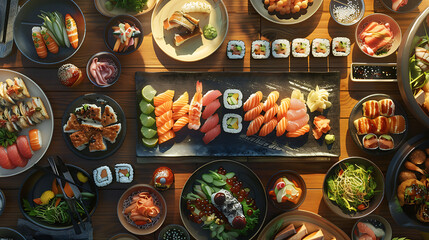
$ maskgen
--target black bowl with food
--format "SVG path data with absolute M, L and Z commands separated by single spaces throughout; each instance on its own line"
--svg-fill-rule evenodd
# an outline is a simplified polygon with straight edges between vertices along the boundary
M 89 79 L 95 86 L 103 88 L 111 86 L 117 82 L 120 76 L 121 72 L 121 65 L 119 59 L 113 54 L 109 52 L 100 52 L 93 55 L 88 61 L 86 69 L 87 75 Z
M 380 0 L 380 1 L 384 6 L 386 8 L 395 13 L 408 13 L 414 10 L 421 4 L 422 0 L 414 0 L 410 1 L 406 0 Z
M 175 224 L 172 224 L 165 226 L 160 232 L 158 236 L 158 240 L 190 240 L 190 236 L 188 232 L 183 226 Z
M 357 240 L 364 239 L 364 237 L 371 235 L 375 235 L 377 239 L 382 240 L 392 240 L 392 229 L 390 223 L 384 218 L 380 216 L 376 215 L 369 215 L 358 220 L 353 227 L 351 235 L 351 240 Z
M 429 222 L 429 209 L 424 200 L 425 197 L 429 196 L 427 191 L 429 184 L 425 179 L 429 170 L 429 161 L 428 157 L 429 149 L 429 133 L 427 132 L 412 138 L 401 147 L 390 162 L 386 176 L 386 196 L 389 206 L 390 213 L 397 224 L 403 227 L 416 229 L 422 231 L 429 232 L 429 225 L 424 222 Z
M 284 170 L 278 172 L 271 177 L 267 185 L 266 189 L 268 197 L 271 201 L 274 206 L 280 209 L 285 211 L 289 211 L 297 209 L 304 201 L 306 196 L 307 190 L 306 185 L 303 178 L 296 172 L 291 170 Z
M 109 50 L 119 55 L 126 55 L 134 52 L 141 46 L 144 37 L 141 23 L 138 19 L 130 15 L 119 15 L 110 19 L 105 28 L 104 33 L 104 41 Z
M 63 197 L 62 192 L 49 166 L 43 167 L 36 167 L 27 177 L 21 187 L 19 194 L 19 207 L 23 215 L 31 222 L 41 227 L 52 230 L 62 230 L 69 229 L 73 227 L 68 211 L 68 207 Z M 79 187 L 82 194 L 82 199 L 90 215 L 94 213 L 98 203 L 98 190 L 91 175 L 81 168 L 70 164 L 66 164 L 75 182 Z M 63 187 L 67 188 L 65 183 L 63 183 Z M 80 213 L 84 215 L 81 210 Z
M 323 198 L 325 202 L 332 211 L 338 215 L 345 218 L 354 219 L 360 218 L 368 215 L 374 211 L 380 204 L 384 195 L 384 177 L 382 171 L 374 163 L 367 159 L 360 157 L 349 157 L 334 164 L 328 171 L 325 177 L 323 187 Z M 350 201 L 343 200 L 344 198 L 351 199 Z
M 15 230 L 7 227 L 0 227 L 0 239 L 5 239 L 22 240 L 26 240 L 26 239 L 22 234 Z
M 424 39 L 429 39 L 426 34 L 429 30 L 429 8 L 426 8 L 413 22 L 408 28 L 403 36 L 403 40 L 399 48 L 397 60 L 397 66 L 398 86 L 403 100 L 407 108 L 424 127 L 429 128 L 429 98 L 427 97 L 429 93 L 429 86 L 423 73 L 422 68 L 429 67 L 429 64 L 424 64 L 424 61 L 416 59 L 417 55 L 422 56 L 427 56 L 428 52 L 419 44 L 416 43 Z M 419 54 L 416 54 L 416 50 L 418 50 Z M 429 61 L 427 57 L 425 61 Z M 419 62 L 420 66 L 416 63 Z

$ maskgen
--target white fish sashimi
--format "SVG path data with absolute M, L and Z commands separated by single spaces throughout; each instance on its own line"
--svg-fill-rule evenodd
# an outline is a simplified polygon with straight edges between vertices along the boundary
M 383 229 L 374 227 L 372 224 L 368 223 L 363 223 L 366 225 L 373 231 L 377 238 L 381 238 L 385 236 L 385 231 L 384 233 Z
M 307 113 L 304 117 L 293 121 L 288 121 L 287 130 L 289 132 L 294 132 L 301 128 L 306 124 L 307 124 L 309 120 L 309 116 Z
M 189 2 L 183 5 L 181 9 L 182 12 L 187 13 L 210 13 L 211 11 L 211 7 L 208 3 L 196 1 L 197 2 Z
M 294 98 L 291 99 L 290 107 L 289 109 L 293 110 L 306 109 L 305 103 L 298 99 Z
M 307 112 L 306 109 L 299 109 L 297 110 L 288 110 L 287 113 L 287 119 L 290 121 L 292 121 L 303 118 Z

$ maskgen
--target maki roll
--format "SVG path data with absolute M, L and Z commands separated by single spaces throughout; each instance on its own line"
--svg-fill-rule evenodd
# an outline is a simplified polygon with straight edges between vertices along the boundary
M 406 129 L 406 123 L 405 118 L 401 115 L 395 115 L 393 116 L 388 118 L 389 120 L 389 132 L 395 134 L 402 134 Z
M 372 133 L 365 135 L 362 140 L 363 146 L 365 149 L 374 150 L 378 148 L 379 146 L 379 141 L 376 135 Z
M 330 41 L 327 39 L 326 39 L 317 38 L 312 41 L 312 53 L 313 57 L 326 57 L 329 55 L 330 51 Z
M 386 151 L 390 150 L 394 148 L 394 142 L 393 138 L 389 135 L 381 135 L 378 142 L 379 144 L 379 149 L 385 151 Z
M 101 166 L 93 171 L 93 176 L 95 184 L 99 187 L 103 187 L 109 185 L 112 181 L 113 180 L 111 171 L 109 167 L 107 166 Z
M 243 41 L 239 40 L 232 40 L 228 42 L 227 49 L 227 57 L 230 59 L 243 59 L 245 55 L 245 44 Z
M 118 183 L 131 183 L 133 180 L 133 169 L 131 165 L 129 164 L 124 163 L 120 164 L 116 164 L 115 166 L 116 180 Z
M 351 50 L 350 43 L 350 39 L 345 37 L 337 37 L 332 40 L 332 54 L 335 56 L 347 56 L 349 55 Z
M 239 133 L 240 133 L 242 129 L 242 118 L 240 115 L 236 114 L 225 114 L 222 122 L 223 130 L 228 133 L 234 133 L 232 134 Z
M 242 99 L 243 97 L 241 91 L 236 89 L 227 89 L 224 93 L 223 97 L 224 107 L 227 109 L 237 109 L 241 107 L 242 105 Z
M 392 99 L 383 99 L 379 101 L 380 115 L 388 117 L 393 116 L 395 111 L 395 105 Z
M 289 57 L 290 53 L 290 43 L 288 40 L 284 39 L 276 39 L 272 44 L 272 54 L 274 58 L 285 58 Z
M 255 59 L 267 59 L 270 55 L 270 44 L 268 41 L 262 40 L 257 40 L 252 42 L 252 57 Z
M 310 52 L 310 43 L 308 39 L 302 38 L 297 38 L 292 41 L 292 55 L 295 57 L 308 57 L 308 56 Z

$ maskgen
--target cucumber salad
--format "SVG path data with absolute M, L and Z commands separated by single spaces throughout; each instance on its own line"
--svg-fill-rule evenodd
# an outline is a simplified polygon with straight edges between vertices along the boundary
M 189 217 L 196 223 L 203 224 L 203 228 L 210 230 L 212 239 L 225 240 L 230 240 L 238 238 L 240 236 L 246 236 L 258 223 L 260 211 L 257 207 L 254 200 L 249 195 L 251 189 L 243 187 L 243 182 L 239 181 L 234 172 L 228 172 L 221 167 L 216 171 L 210 170 L 209 172 L 202 175 L 202 179 L 198 179 L 196 184 L 193 188 L 193 192 L 188 193 L 185 197 L 187 208 L 190 212 Z

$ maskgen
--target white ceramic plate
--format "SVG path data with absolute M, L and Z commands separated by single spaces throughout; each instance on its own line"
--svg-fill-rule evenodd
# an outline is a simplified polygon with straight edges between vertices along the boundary
M 156 4 L 157 0 L 147 0 L 147 4 L 141 12 L 130 12 L 124 9 L 116 8 L 115 7 L 112 11 L 108 11 L 105 7 L 105 3 L 109 0 L 94 0 L 94 3 L 97 10 L 103 15 L 109 17 L 113 17 L 119 15 L 130 14 L 128 15 L 138 16 L 146 13 L 151 11 L 154 7 Z
M 227 10 L 222 0 L 160 0 L 156 6 L 152 14 L 151 27 L 154 39 L 160 49 L 169 56 L 177 60 L 185 62 L 194 62 L 206 58 L 218 49 L 222 44 L 227 34 L 229 24 L 229 20 Z M 195 37 L 176 47 L 174 43 L 174 35 L 176 31 L 173 29 L 166 31 L 163 27 L 163 21 L 171 16 L 175 11 L 179 11 L 184 4 L 188 2 L 194 2 L 196 1 L 205 2 L 211 5 L 212 9 L 210 14 L 204 13 L 190 13 L 190 15 L 200 20 L 199 25 L 201 29 L 208 24 L 210 24 L 216 28 L 218 35 L 215 39 L 211 40 L 205 39 L 203 35 L 199 37 Z
M 24 135 L 28 136 L 28 132 L 32 129 L 39 129 L 41 134 L 42 142 L 42 148 L 38 151 L 36 151 L 31 159 L 29 159 L 28 163 L 24 168 L 18 167 L 14 169 L 4 169 L 0 167 L 0 177 L 7 177 L 16 175 L 21 173 L 29 169 L 33 166 L 43 157 L 47 150 L 51 142 L 53 134 L 54 127 L 53 112 L 50 103 L 48 99 L 41 88 L 33 81 L 29 78 L 21 73 L 10 70 L 4 69 L 0 69 L 0 81 L 4 82 L 8 78 L 12 79 L 15 77 L 19 77 L 24 80 L 29 92 L 32 97 L 40 97 L 44 104 L 47 111 L 49 115 L 50 119 L 45 120 L 39 124 L 23 130 L 18 135 Z

